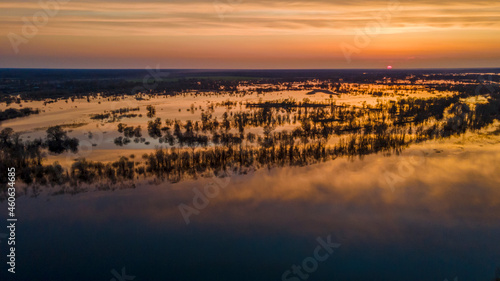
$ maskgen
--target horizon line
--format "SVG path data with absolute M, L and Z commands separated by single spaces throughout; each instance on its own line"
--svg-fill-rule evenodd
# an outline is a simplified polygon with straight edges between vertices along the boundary
M 446 67 L 437 68 L 439 67 L 405 68 L 394 68 L 390 69 L 384 68 L 158 68 L 164 70 L 194 70 L 217 71 L 275 71 L 298 70 L 385 70 L 389 71 L 406 70 L 454 70 L 477 69 L 499 69 L 500 71 L 500 66 L 496 67 L 454 67 L 450 68 Z M 27 68 L 19 68 L 11 67 L 1 68 L 0 66 L 0 70 L 149 70 L 146 68 L 50 68 L 52 67 L 46 68 L 39 67 Z

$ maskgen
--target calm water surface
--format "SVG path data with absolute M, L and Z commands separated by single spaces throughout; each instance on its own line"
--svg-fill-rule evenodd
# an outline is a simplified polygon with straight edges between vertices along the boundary
M 305 167 L 262 169 L 251 174 L 234 176 L 219 180 L 224 188 L 186 224 L 178 207 L 180 203 L 193 207 L 194 189 L 202 191 L 207 184 L 213 184 L 215 179 L 205 178 L 177 183 L 139 184 L 137 188 L 111 191 L 91 191 L 74 195 L 48 196 L 45 191 L 38 198 L 20 197 L 17 202 L 18 223 L 16 280 L 113 280 L 112 270 L 121 273 L 122 269 L 137 280 L 282 280 L 283 273 L 313 255 L 320 238 L 341 244 L 307 276 L 306 280 L 454 280 L 492 280 L 500 261 L 500 172 L 498 143 L 462 147 L 462 145 L 444 144 L 416 146 L 397 156 L 374 155 L 355 160 L 341 159 Z M 6 241 L 1 241 L 2 280 L 6 280 Z M 297 275 L 290 274 L 288 280 L 305 280 Z M 394 174 L 398 176 L 392 185 L 387 177 Z M 7 203 L 1 202 L 0 207 L 6 211 Z M 6 212 L 1 211 L 3 222 Z

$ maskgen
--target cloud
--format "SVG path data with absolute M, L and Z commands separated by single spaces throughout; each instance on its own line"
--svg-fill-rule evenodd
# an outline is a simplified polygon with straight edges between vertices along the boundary
M 431 231 L 437 224 L 446 227 L 472 227 L 486 230 L 499 227 L 500 211 L 499 166 L 493 165 L 500 155 L 499 148 L 492 144 L 486 145 L 490 140 L 478 140 L 477 144 L 469 144 L 463 151 L 450 141 L 438 145 L 438 149 L 445 149 L 441 154 L 432 153 L 420 164 L 415 166 L 415 172 L 406 177 L 392 192 L 383 175 L 386 171 L 397 172 L 397 165 L 408 157 L 410 151 L 417 152 L 430 149 L 424 145 L 410 148 L 400 156 L 385 157 L 381 155 L 371 155 L 362 160 L 349 160 L 342 158 L 320 164 L 303 167 L 276 168 L 271 170 L 263 169 L 252 175 L 233 176 L 228 186 L 221 190 L 218 196 L 210 199 L 210 204 L 193 218 L 193 226 L 249 233 L 285 233 L 312 236 L 328 229 L 344 232 L 348 238 L 354 239 L 359 235 L 388 242 L 415 236 L 414 230 Z M 174 184 L 149 185 L 138 189 L 116 191 L 111 194 L 104 192 L 92 192 L 71 196 L 51 197 L 57 207 L 45 212 L 36 212 L 45 200 L 33 200 L 26 207 L 32 221 L 53 217 L 67 221 L 81 220 L 90 217 L 101 222 L 119 221 L 122 217 L 147 223 L 149 228 L 165 224 L 171 229 L 185 229 L 185 224 L 177 207 L 179 203 L 191 204 L 194 195 L 193 188 L 201 190 L 211 180 L 202 179 Z
M 115 36 L 138 35 L 148 36 L 193 34 L 200 35 L 266 35 L 279 34 L 283 32 L 315 34 L 348 34 L 374 20 L 376 15 L 384 12 L 390 1 L 335 1 L 291 2 L 243 1 L 239 4 L 230 5 L 224 2 L 202 1 L 190 1 L 186 2 L 172 1 L 167 2 L 145 1 L 139 3 L 134 1 L 118 2 L 109 1 L 96 3 L 92 2 L 72 1 L 60 6 L 61 10 L 40 33 L 47 35 L 63 35 L 92 34 L 96 36 Z M 396 32 L 404 33 L 415 30 L 425 30 L 430 27 L 443 29 L 482 28 L 499 30 L 500 26 L 500 3 L 492 1 L 484 1 L 471 4 L 464 1 L 447 1 L 437 4 L 427 1 L 413 1 L 409 3 L 401 1 L 400 10 L 392 12 L 388 27 L 397 27 Z M 23 23 L 21 17 L 29 17 L 42 8 L 36 2 L 2 2 L 0 6 L 1 25 L 4 32 L 20 30 Z M 219 19 L 217 7 L 218 3 L 224 4 L 224 20 Z
M 58 13 L 49 19 L 47 23 L 39 28 L 35 38 L 29 40 L 29 44 L 19 45 L 20 53 L 15 55 L 7 37 L 9 33 L 22 34 L 25 17 L 29 20 L 42 9 L 37 1 L 8 1 L 0 2 L 0 53 L 2 59 L 0 67 L 45 67 L 76 67 L 93 60 L 98 63 L 95 67 L 140 67 L 144 65 L 161 63 L 172 67 L 209 68 L 227 67 L 232 68 L 308 68 L 377 67 L 382 59 L 396 60 L 395 55 L 405 58 L 410 56 L 422 58 L 403 67 L 428 67 L 426 63 L 433 62 L 451 67 L 476 67 L 497 66 L 500 57 L 491 55 L 492 50 L 500 49 L 500 40 L 497 35 L 500 31 L 500 1 L 481 1 L 470 3 L 466 1 L 400 1 L 400 9 L 387 12 L 388 7 L 396 1 L 328 1 L 324 0 L 300 1 L 231 1 L 227 0 L 159 1 L 79 1 L 73 0 L 61 5 Z M 359 56 L 365 64 L 346 64 L 339 47 L 340 42 L 352 42 L 353 38 L 369 24 L 379 21 L 382 16 L 387 18 L 371 44 Z M 443 64 L 436 59 L 437 54 L 447 61 Z M 424 55 L 434 52 L 432 59 Z M 105 61 L 112 65 L 100 65 Z M 124 64 L 124 59 L 133 63 Z

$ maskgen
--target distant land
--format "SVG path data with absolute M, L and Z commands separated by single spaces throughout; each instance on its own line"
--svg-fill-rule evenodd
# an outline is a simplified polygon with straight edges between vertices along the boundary
M 168 72 L 170 78 L 186 78 L 215 77 L 220 78 L 226 76 L 250 78 L 298 78 L 302 77 L 307 78 L 336 78 L 331 76 L 336 76 L 348 79 L 350 75 L 386 75 L 389 73 L 393 76 L 411 74 L 417 75 L 425 73 L 429 74 L 436 73 L 442 74 L 451 73 L 482 73 L 493 72 L 500 73 L 500 67 L 498 68 L 439 68 L 417 69 L 309 69 L 154 69 L 156 68 L 146 69 L 53 69 L 31 68 L 0 68 L 0 79 L 10 78 L 25 79 L 73 79 L 77 78 L 82 79 L 108 79 L 113 78 L 130 79 L 144 76 L 156 71 Z

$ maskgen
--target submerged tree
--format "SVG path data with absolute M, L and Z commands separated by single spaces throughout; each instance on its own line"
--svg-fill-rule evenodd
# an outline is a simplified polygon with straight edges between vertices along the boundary
M 78 151 L 79 140 L 76 138 L 71 138 L 67 136 L 67 132 L 62 129 L 61 126 L 55 126 L 53 127 L 49 127 L 46 132 L 47 132 L 46 144 L 49 151 L 58 154 L 68 151 L 75 153 Z
M 147 117 L 149 118 L 153 118 L 156 114 L 156 110 L 154 106 L 150 105 L 149 104 L 146 108 L 148 112 L 147 113 Z

